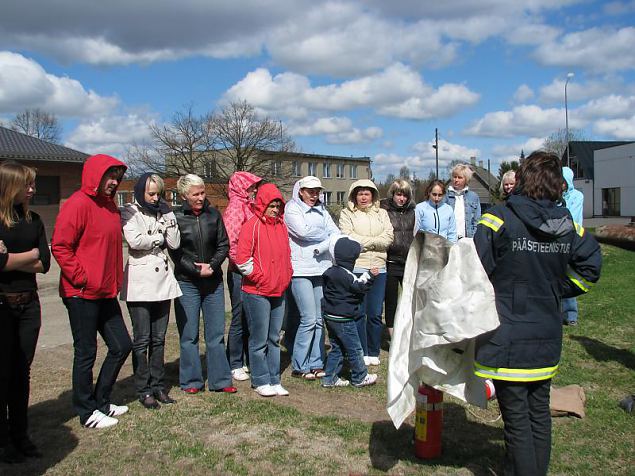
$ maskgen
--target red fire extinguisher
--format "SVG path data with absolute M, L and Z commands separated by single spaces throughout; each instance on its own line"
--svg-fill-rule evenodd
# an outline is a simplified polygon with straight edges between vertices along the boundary
M 443 421 L 443 392 L 435 389 L 425 384 L 420 384 L 416 398 L 415 442 L 414 443 L 415 456 L 424 459 L 428 459 L 440 457 L 441 453 L 441 441 Z

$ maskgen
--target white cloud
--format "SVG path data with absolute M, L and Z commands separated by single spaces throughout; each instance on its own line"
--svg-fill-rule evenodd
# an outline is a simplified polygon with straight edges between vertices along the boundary
M 272 77 L 268 70 L 261 68 L 248 74 L 226 92 L 224 100 L 245 100 L 264 110 L 297 118 L 305 117 L 308 110 L 339 111 L 364 108 L 373 108 L 379 114 L 410 119 L 425 119 L 435 117 L 447 117 L 478 102 L 479 95 L 471 91 L 465 85 L 448 83 L 436 89 L 424 82 L 419 74 L 404 64 L 396 64 L 377 74 L 342 82 L 313 87 L 307 77 L 292 73 L 282 73 Z
M 622 78 L 605 74 L 604 76 L 583 81 L 579 80 L 575 77 L 570 80 L 567 86 L 567 95 L 569 104 L 578 101 L 582 101 L 600 97 L 606 95 L 624 93 L 635 94 L 635 85 L 631 84 L 626 84 Z M 564 93 L 565 79 L 561 77 L 557 77 L 549 84 L 540 88 L 539 95 L 539 101 L 544 104 L 564 104 Z
M 595 27 L 582 31 L 570 33 L 565 35 L 557 41 L 549 41 L 542 44 L 537 48 L 533 55 L 536 60 L 545 65 L 573 68 L 578 67 L 598 72 L 631 70 L 635 68 L 635 27 L 625 27 L 620 29 L 602 28 Z
M 596 122 L 593 129 L 597 133 L 606 135 L 618 140 L 630 140 L 635 141 L 635 114 L 627 118 L 607 120 L 603 119 Z
M 510 111 L 498 111 L 488 113 L 468 127 L 465 132 L 470 135 L 489 137 L 510 137 L 518 135 L 534 136 L 541 135 L 546 135 L 564 126 L 564 109 L 543 109 L 535 105 L 522 105 L 514 108 Z M 575 127 L 572 123 L 572 117 L 570 111 L 570 127 Z
M 294 136 L 325 135 L 326 142 L 332 144 L 355 144 L 371 142 L 383 136 L 383 130 L 378 127 L 370 127 L 363 129 L 355 128 L 352 122 L 349 118 L 341 117 L 324 117 L 318 119 L 312 123 L 292 123 L 289 127 L 289 133 Z
M 66 146 L 91 154 L 106 153 L 124 159 L 126 152 L 131 145 L 137 143 L 143 143 L 149 141 L 151 137 L 148 125 L 150 117 L 136 113 L 125 115 L 106 116 L 82 122 L 69 135 L 65 143 Z
M 527 156 L 534 151 L 541 149 L 545 141 L 545 137 L 532 137 L 525 141 L 520 143 L 507 144 L 494 146 L 491 150 L 496 163 L 498 164 L 502 161 L 510 161 L 519 159 L 521 151 Z
M 507 33 L 505 38 L 513 45 L 539 45 L 545 42 L 555 40 L 559 34 L 560 30 L 552 26 L 541 24 L 525 24 L 521 23 Z
M 5 51 L 0 53 L 0 112 L 11 113 L 16 113 L 28 108 L 40 108 L 48 112 L 67 117 L 83 117 L 109 112 L 119 104 L 117 97 L 107 97 L 101 96 L 91 90 L 86 91 L 79 81 L 66 77 L 62 77 L 49 74 L 35 61 L 19 54 Z
M 522 85 L 518 87 L 515 93 L 513 98 L 515 103 L 523 103 L 534 97 L 534 93 L 533 89 L 526 84 L 522 84 Z
M 611 95 L 592 100 L 575 110 L 576 117 L 589 120 L 600 119 L 625 118 L 629 117 L 635 109 L 635 96 L 626 97 L 617 95 Z M 635 130 L 630 134 L 635 137 Z

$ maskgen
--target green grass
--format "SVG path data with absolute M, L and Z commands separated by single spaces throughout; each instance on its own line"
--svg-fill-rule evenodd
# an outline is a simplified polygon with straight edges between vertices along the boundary
M 442 458 L 425 463 L 414 458 L 412 447 L 412 418 L 396 431 L 385 412 L 386 387 L 382 384 L 363 389 L 321 389 L 319 384 L 289 377 L 289 369 L 283 375 L 283 383 L 291 392 L 291 398 L 260 399 L 242 382 L 238 394 L 231 396 L 206 392 L 190 398 L 173 389 L 172 393 L 179 403 L 153 411 L 144 410 L 136 400 L 128 362 L 114 393 L 115 400 L 128 402 L 132 411 L 117 426 L 105 431 L 82 430 L 70 407 L 70 370 L 72 347 L 47 352 L 67 352 L 64 358 L 40 358 L 33 367 L 32 435 L 45 453 L 45 458 L 15 468 L 0 464 L 0 474 L 215 474 L 285 474 L 296 475 L 323 474 L 501 474 L 503 450 L 502 421 L 496 421 L 497 407 L 495 403 L 487 411 L 469 408 L 454 398 L 446 398 Z M 635 392 L 635 299 L 632 290 L 635 279 L 635 253 L 603 245 L 604 264 L 602 278 L 589 295 L 579 298 L 580 318 L 578 327 L 566 327 L 561 368 L 554 385 L 580 384 L 587 394 L 586 419 L 554 418 L 551 474 L 632 475 L 633 445 L 635 438 L 635 415 L 628 415 L 616 405 L 623 396 Z M 167 380 L 177 382 L 178 346 L 174 325 L 170 327 L 166 350 Z M 381 353 L 380 383 L 385 383 L 388 355 Z M 51 362 L 67 362 L 62 369 Z

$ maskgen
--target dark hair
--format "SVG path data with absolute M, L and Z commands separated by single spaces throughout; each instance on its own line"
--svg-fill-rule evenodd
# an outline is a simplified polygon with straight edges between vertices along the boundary
M 428 200 L 433 188 L 437 185 L 441 187 L 442 192 L 445 196 L 446 192 L 446 187 L 444 183 L 442 181 L 438 180 L 432 180 L 427 186 L 424 192 L 424 200 Z
M 561 201 L 563 189 L 562 188 L 563 180 L 561 161 L 555 154 L 544 151 L 535 151 L 522 161 L 516 175 L 517 184 L 516 185 L 517 193 L 538 200 L 549 200 L 555 202 Z

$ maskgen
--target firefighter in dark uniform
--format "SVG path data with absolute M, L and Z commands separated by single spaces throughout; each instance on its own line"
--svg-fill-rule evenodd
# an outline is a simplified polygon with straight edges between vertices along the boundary
M 596 240 L 581 227 L 575 224 L 568 210 L 560 205 L 563 180 L 560 161 L 555 155 L 544 152 L 535 152 L 523 161 L 516 175 L 517 183 L 514 193 L 505 204 L 493 207 L 481 217 L 474 239 L 480 259 L 493 285 L 501 324 L 496 330 L 482 336 L 477 343 L 475 373 L 484 378 L 493 379 L 503 419 L 506 452 L 504 464 L 505 475 L 546 475 L 548 468 L 551 448 L 550 383 L 558 369 L 562 343 L 560 304 L 562 298 L 576 296 L 587 292 L 591 284 L 599 279 L 601 264 L 601 252 Z

